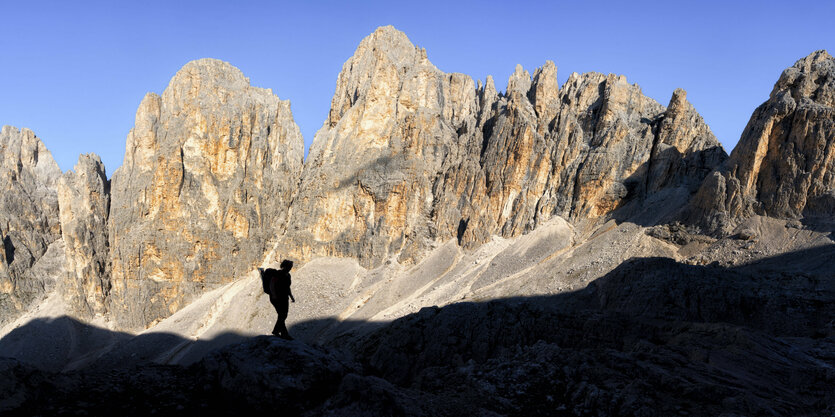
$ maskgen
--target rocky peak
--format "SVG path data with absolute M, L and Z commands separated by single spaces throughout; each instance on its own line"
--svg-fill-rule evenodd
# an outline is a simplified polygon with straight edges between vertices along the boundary
M 718 141 L 693 106 L 687 99 L 687 92 L 678 87 L 673 93 L 659 125 L 659 136 L 660 142 L 674 147 L 682 154 L 695 150 L 706 149 L 711 147 L 720 146 Z M 698 134 L 682 135 L 693 129 L 699 129 Z
M 51 154 L 41 140 L 29 129 L 19 129 L 5 124 L 0 132 L 0 146 L 2 146 L 2 167 L 9 175 L 8 179 L 23 179 L 23 177 L 32 177 L 34 187 L 43 190 L 54 189 L 58 179 L 61 175 L 61 171 Z
M 34 266 L 46 253 L 50 245 L 61 237 L 58 222 L 58 207 L 55 187 L 61 172 L 56 162 L 41 140 L 29 129 L 20 129 L 4 125 L 0 131 L 0 206 L 0 238 L 3 244 L 0 259 L 0 323 L 4 323 L 26 309 L 28 305 L 46 292 L 54 283 L 54 277 L 41 276 L 33 271 Z
M 137 110 L 135 117 L 135 124 L 128 134 L 124 159 L 122 166 L 126 170 L 139 170 L 146 171 L 150 169 L 153 163 L 152 159 L 156 149 L 156 138 L 155 133 L 158 127 L 160 121 L 161 103 L 161 99 L 157 94 L 148 92 L 142 100 Z
M 479 80 L 477 87 L 481 111 L 489 110 L 498 98 L 499 94 L 496 89 L 494 80 L 492 76 L 488 75 L 484 83 Z
M 228 106 L 229 100 L 235 93 L 251 89 L 249 81 L 239 69 L 226 62 L 216 59 L 204 58 L 187 63 L 176 73 L 163 93 L 161 99 L 166 111 L 171 113 L 190 112 L 201 109 L 209 111 L 214 111 Z M 271 100 L 270 94 L 254 95 L 253 99 Z
M 815 51 L 784 71 L 775 85 L 769 99 L 755 110 L 736 147 L 722 169 L 712 174 L 702 187 L 693 202 L 693 215 L 710 230 L 727 233 L 742 219 L 755 214 L 794 219 L 830 216 L 835 206 L 835 165 L 830 157 L 835 151 L 835 58 L 824 51 Z
M 657 191 L 666 186 L 684 186 L 691 193 L 696 191 L 711 168 L 719 166 L 728 156 L 707 125 L 686 97 L 687 92 L 679 88 L 674 91 L 663 115 L 656 123 L 657 134 L 652 154 L 649 191 Z
M 526 96 L 531 87 L 531 77 L 528 71 L 524 70 L 521 65 L 517 64 L 514 71 L 508 79 L 507 90 L 507 96 L 511 96 L 515 93 Z
M 683 103 L 669 118 L 682 118 L 668 129 L 664 141 L 683 146 L 687 152 L 659 153 L 671 159 L 652 168 L 653 146 L 661 140 L 654 129 L 665 117 L 665 108 L 642 94 L 638 85 L 630 85 L 623 76 L 596 74 L 572 74 L 562 89 L 557 84 L 556 65 L 549 61 L 532 76 L 519 65 L 509 79 L 507 93 L 498 94 L 491 77 L 477 86 L 466 75 L 441 73 L 403 34 L 389 27 L 379 29 L 363 41 L 341 71 L 327 122 L 317 134 L 305 167 L 299 194 L 292 207 L 292 228 L 277 251 L 305 259 L 315 255 L 354 256 L 367 266 L 375 266 L 392 259 L 403 262 L 415 262 L 435 242 L 456 238 L 463 247 L 474 248 L 495 235 L 516 236 L 557 215 L 575 219 L 604 217 L 631 201 L 666 187 L 681 188 L 679 175 L 692 170 L 698 181 L 717 164 L 715 158 L 700 157 L 705 149 L 719 146 L 701 119 Z M 666 174 L 661 181 L 648 176 Z M 687 154 L 690 162 L 679 162 Z
M 286 212 L 302 166 L 304 142 L 291 114 L 289 101 L 280 101 L 270 90 L 253 87 L 238 69 L 227 63 L 212 59 L 202 59 L 187 64 L 174 76 L 162 95 L 147 94 L 138 108 L 135 128 L 128 134 L 124 164 L 113 176 L 109 231 L 109 243 L 113 254 L 110 302 L 119 325 L 128 328 L 141 328 L 178 310 L 191 297 L 209 288 L 232 280 L 261 262 L 268 240 L 281 233 L 286 223 Z
M 406 72 L 410 70 L 437 72 L 436 68 L 428 61 L 425 50 L 416 47 L 411 43 L 406 35 L 390 26 L 381 27 L 361 41 L 352 57 L 345 62 L 337 80 L 337 85 L 328 119 L 328 126 L 334 126 L 347 110 L 354 106 L 359 99 L 366 98 L 372 102 L 384 98 L 386 94 L 400 88 L 400 85 L 389 85 L 382 80 L 396 80 L 401 81 Z
M 404 252 L 415 254 L 430 244 L 428 215 L 431 210 L 433 183 L 441 171 L 449 153 L 463 157 L 461 151 L 474 133 L 478 106 L 473 80 L 463 74 L 444 74 L 431 64 L 423 50 L 412 45 L 404 34 L 390 27 L 384 27 L 365 38 L 345 64 L 339 76 L 328 120 L 315 137 L 305 166 L 299 193 L 292 207 L 292 227 L 280 251 L 303 259 L 315 254 L 353 256 L 375 263 Z M 490 92 L 484 95 L 483 100 L 490 100 Z
M 533 77 L 532 86 L 529 93 L 529 99 L 533 104 L 538 118 L 544 122 L 539 130 L 540 134 L 544 133 L 559 112 L 559 87 L 557 77 L 557 66 L 551 61 L 546 61 L 546 64 L 535 71 Z
M 770 99 L 774 99 L 778 96 L 785 93 L 790 94 L 795 101 L 801 101 L 805 98 L 827 107 L 835 107 L 835 59 L 825 50 L 818 50 L 799 60 L 791 67 L 784 70 L 770 95 Z

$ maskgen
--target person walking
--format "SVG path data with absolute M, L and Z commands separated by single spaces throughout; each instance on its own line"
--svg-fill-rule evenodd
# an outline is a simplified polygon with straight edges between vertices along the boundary
M 293 262 L 285 259 L 280 264 L 280 270 L 276 270 L 271 268 L 264 271 L 265 278 L 269 280 L 269 288 L 270 302 L 274 307 L 278 316 L 272 334 L 287 340 L 293 340 L 286 327 L 285 322 L 288 315 L 289 306 L 288 299 L 295 302 L 291 289 L 291 276 L 289 272 L 293 266 Z

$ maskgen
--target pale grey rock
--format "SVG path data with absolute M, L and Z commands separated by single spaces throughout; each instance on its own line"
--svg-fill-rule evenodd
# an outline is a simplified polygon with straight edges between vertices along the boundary
M 81 155 L 73 171 L 69 171 L 63 175 L 58 184 L 58 195 L 61 228 L 67 260 L 67 274 L 62 283 L 62 291 L 72 310 L 84 317 L 101 316 L 107 312 L 107 301 L 110 290 L 110 250 L 108 242 L 107 225 L 110 208 L 110 182 L 107 178 L 105 168 L 99 157 L 94 154 Z
M 142 328 L 175 312 L 204 290 L 233 280 L 261 263 L 269 240 L 284 231 L 287 209 L 296 186 L 303 159 L 303 140 L 291 114 L 289 101 L 280 101 L 270 90 L 253 87 L 240 71 L 226 62 L 210 59 L 189 62 L 172 79 L 161 97 L 149 92 L 137 111 L 135 128 L 128 134 L 124 164 L 113 174 L 111 208 L 109 216 L 109 242 L 112 254 L 112 284 L 109 305 L 119 326 L 133 329 Z
M 56 184 L 61 174 L 59 167 L 41 140 L 30 130 L 4 126 L 0 132 L 0 212 L 0 236 L 4 249 L 0 255 L 0 324 L 6 323 L 28 308 L 30 304 L 54 287 L 56 277 L 32 274 L 32 269 L 45 253 L 51 244 L 60 238 Z

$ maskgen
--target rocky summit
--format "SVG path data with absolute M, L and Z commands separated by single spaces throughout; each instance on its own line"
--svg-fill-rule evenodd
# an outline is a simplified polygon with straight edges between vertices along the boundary
M 128 135 L 124 163 L 113 175 L 108 241 L 111 249 L 110 306 L 114 320 L 125 328 L 142 328 L 179 310 L 195 295 L 236 278 L 240 271 L 248 271 L 261 263 L 269 240 L 282 232 L 303 159 L 303 140 L 290 112 L 290 102 L 280 100 L 269 90 L 251 87 L 248 79 L 236 68 L 219 60 L 205 59 L 189 63 L 176 74 L 161 96 L 147 94 L 137 112 L 135 126 Z
M 60 247 L 61 232 L 58 216 L 58 203 L 56 187 L 62 172 L 41 140 L 30 130 L 4 126 L 0 132 L 0 185 L 2 192 L 0 199 L 0 237 L 3 243 L 3 249 L 0 253 L 0 324 L 4 324 L 29 308 L 55 286 L 60 277 L 55 268 L 63 262 L 55 258 L 61 257 L 63 251 Z
M 756 109 L 729 159 L 722 168 L 711 174 L 694 201 L 696 216 L 702 216 L 709 229 L 728 231 L 734 227 L 739 219 L 756 214 L 776 217 L 829 222 L 835 210 L 835 152 L 833 138 L 835 131 L 835 59 L 825 51 L 816 51 L 784 71 L 775 85 L 768 100 Z
M 572 74 L 561 89 L 557 83 L 557 67 L 550 61 L 531 75 L 519 66 L 510 78 L 506 93 L 497 93 L 492 78 L 477 85 L 467 75 L 442 73 L 428 60 L 426 51 L 411 44 L 404 33 L 384 26 L 365 38 L 340 73 L 328 118 L 314 139 L 303 173 L 299 194 L 292 207 L 292 220 L 282 250 L 304 260 L 316 256 L 351 256 L 366 266 L 375 267 L 390 259 L 400 262 L 419 261 L 433 243 L 455 238 L 465 248 L 475 248 L 494 236 L 513 237 L 530 231 L 557 215 L 569 219 L 602 218 L 633 203 L 631 210 L 640 212 L 642 201 L 665 198 L 667 212 L 680 207 L 708 173 L 725 160 L 726 153 L 680 89 L 674 93 L 668 109 L 642 94 L 639 86 L 628 83 L 625 77 L 595 73 Z
M 827 415 L 835 414 L 835 263 L 835 59 L 825 51 L 814 52 L 780 74 L 769 99 L 755 110 L 736 148 L 728 155 L 682 90 L 675 89 L 665 107 L 619 74 L 573 73 L 559 86 L 556 65 L 550 61 L 530 72 L 518 65 L 501 92 L 492 80 L 441 72 L 406 35 L 388 25 L 364 38 L 339 73 L 331 106 L 305 160 L 303 140 L 286 100 L 255 86 L 230 63 L 209 58 L 188 62 L 161 93 L 145 95 L 127 139 L 124 163 L 110 177 L 96 154 L 81 155 L 72 171 L 62 173 L 41 141 L 29 130 L 4 126 L 0 135 L 0 363 L 0 414 L 9 415 L 121 414 L 204 414 L 373 415 L 546 415 Z M 295 341 L 267 337 L 276 318 L 256 269 L 296 260 L 288 328 Z

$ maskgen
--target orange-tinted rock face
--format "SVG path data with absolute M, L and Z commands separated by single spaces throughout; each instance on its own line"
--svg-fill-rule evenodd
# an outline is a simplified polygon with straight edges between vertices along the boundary
M 573 218 L 602 217 L 649 194 L 674 188 L 689 196 L 701 179 L 727 156 L 680 90 L 675 94 L 670 111 L 642 94 L 639 87 L 628 84 L 623 76 L 595 74 L 572 75 L 562 89 L 557 88 L 556 66 L 550 62 L 530 75 L 519 66 L 510 78 L 506 94 L 497 94 L 491 78 L 478 87 L 467 75 L 442 73 L 428 61 L 425 51 L 412 45 L 403 33 L 385 26 L 363 40 L 340 74 L 328 119 L 316 136 L 302 178 L 299 195 L 292 207 L 291 227 L 277 250 L 303 259 L 318 255 L 355 256 L 369 267 L 390 260 L 413 262 L 434 242 L 455 238 L 465 247 L 477 246 L 495 235 L 516 236 L 557 215 Z
M 112 287 L 110 303 L 118 323 L 123 327 L 140 328 L 181 308 L 190 297 L 219 284 L 229 282 L 261 262 L 269 240 L 282 232 L 286 221 L 286 212 L 300 172 L 303 158 L 303 141 L 290 112 L 289 102 L 280 100 L 268 90 L 252 87 L 239 70 L 221 61 L 205 59 L 189 63 L 176 74 L 162 96 L 148 94 L 137 111 L 136 124 L 128 136 L 124 165 L 113 175 L 112 207 L 110 213 L 109 240 L 112 253 Z
M 739 143 L 722 169 L 711 176 L 693 201 L 694 215 L 699 216 L 708 227 L 715 230 L 728 230 L 740 219 L 755 214 L 786 218 L 801 218 L 830 217 L 835 207 L 835 107 L 835 58 L 824 51 L 817 51 L 802 59 L 782 73 L 768 100 L 756 109 L 744 131 Z

